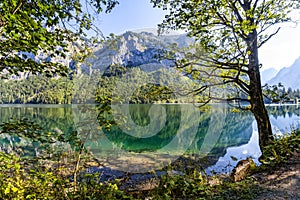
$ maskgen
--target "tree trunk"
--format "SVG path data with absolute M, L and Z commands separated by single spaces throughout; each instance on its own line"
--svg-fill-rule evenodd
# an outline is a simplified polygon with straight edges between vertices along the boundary
M 254 30 L 249 38 L 248 47 L 250 52 L 249 59 L 249 68 L 248 66 L 249 71 L 248 73 L 250 81 L 250 85 L 249 94 L 250 98 L 251 110 L 255 117 L 257 124 L 258 128 L 259 140 L 259 145 L 262 150 L 272 139 L 272 129 L 269 117 L 267 110 L 263 101 L 263 96 L 261 86 L 261 82 L 259 64 L 258 56 L 257 35 L 256 29 Z
M 267 111 L 263 101 L 262 92 L 255 88 L 251 91 L 250 98 L 252 99 L 250 100 L 251 106 L 251 110 L 255 117 L 257 124 L 258 128 L 259 140 L 259 145 L 261 149 L 262 150 L 272 139 L 272 130 L 271 125 Z

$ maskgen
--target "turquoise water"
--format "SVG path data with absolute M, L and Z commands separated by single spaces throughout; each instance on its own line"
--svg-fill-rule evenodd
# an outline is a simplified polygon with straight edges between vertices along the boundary
M 143 162 L 146 157 L 155 156 L 151 158 L 151 163 L 157 160 L 163 160 L 161 155 L 175 160 L 178 156 L 183 154 L 201 157 L 207 157 L 211 159 L 208 163 L 213 171 L 222 166 L 222 170 L 226 170 L 226 167 L 236 164 L 231 158 L 243 159 L 250 156 L 257 160 L 260 154 L 258 144 L 256 124 L 254 118 L 250 112 L 232 112 L 232 108 L 224 105 L 211 105 L 205 108 L 199 108 L 190 104 L 154 105 L 115 105 L 110 109 L 111 113 L 104 113 L 104 118 L 99 117 L 100 112 L 92 105 L 0 105 L 0 121 L 2 125 L 0 137 L 0 147 L 2 151 L 17 153 L 22 156 L 41 156 L 45 150 L 54 152 L 53 148 L 62 151 L 67 148 L 75 148 L 78 142 L 84 142 L 85 148 L 92 152 L 94 156 L 106 163 L 113 165 L 115 159 L 127 163 L 126 158 L 138 160 L 142 158 Z M 299 128 L 300 117 L 300 108 L 296 106 L 273 106 L 268 108 L 273 129 L 275 134 L 283 134 L 295 128 Z M 101 125 L 113 124 L 107 128 L 101 128 Z

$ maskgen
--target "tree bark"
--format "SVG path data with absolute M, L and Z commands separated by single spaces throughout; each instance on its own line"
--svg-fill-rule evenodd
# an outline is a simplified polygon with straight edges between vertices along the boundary
M 249 94 L 250 98 L 251 110 L 255 117 L 257 123 L 259 138 L 259 145 L 261 150 L 273 139 L 272 129 L 268 113 L 263 100 L 263 96 L 261 86 L 261 81 L 258 56 L 257 33 L 255 29 L 250 35 L 248 43 L 247 41 L 249 51 L 250 51 L 248 72 L 250 83 L 250 87 Z

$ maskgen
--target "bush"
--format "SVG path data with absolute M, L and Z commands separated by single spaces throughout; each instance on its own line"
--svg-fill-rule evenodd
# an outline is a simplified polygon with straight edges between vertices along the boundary
M 0 173 L 0 197 L 4 199 L 35 199 L 43 197 L 49 199 L 58 199 L 61 195 L 65 193 L 65 188 L 69 182 L 58 179 L 53 173 L 49 172 L 40 172 L 28 169 L 26 171 L 22 166 L 22 162 L 17 156 L 5 154 L 0 152 L 0 164 L 1 168 Z
M 123 192 L 119 190 L 116 184 L 110 183 L 104 184 L 98 182 L 96 178 L 86 177 L 82 181 L 77 183 L 76 185 L 67 178 L 60 177 L 49 171 L 37 171 L 42 169 L 42 167 L 37 165 L 36 169 L 30 169 L 26 168 L 26 162 L 14 155 L 10 155 L 0 152 L 0 199 L 13 199 L 17 200 L 28 199 L 123 199 L 128 198 Z
M 275 139 L 267 146 L 263 149 L 263 153 L 261 158 L 260 159 L 260 160 L 263 165 L 263 167 L 266 166 L 277 166 L 282 163 L 286 162 L 290 158 L 292 153 L 295 152 L 300 152 L 300 131 L 293 131 L 291 132 L 293 133 L 284 135 L 285 136 L 278 137 Z
M 248 178 L 240 182 L 233 183 L 226 179 L 222 180 L 216 177 L 212 177 L 210 178 L 215 179 L 214 183 L 210 182 L 206 177 L 202 177 L 201 173 L 195 172 L 194 174 L 186 175 L 166 175 L 162 180 L 159 187 L 144 195 L 145 196 L 150 196 L 154 199 L 206 199 L 222 199 L 226 200 L 231 199 L 255 199 L 256 195 L 260 192 L 260 188 L 252 178 Z

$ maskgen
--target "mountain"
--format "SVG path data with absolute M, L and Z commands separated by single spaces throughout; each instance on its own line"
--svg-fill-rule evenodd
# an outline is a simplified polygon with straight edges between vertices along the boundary
M 153 33 L 154 35 L 158 35 L 158 33 L 159 29 L 157 28 L 143 28 L 139 29 L 127 30 L 129 31 L 137 33 L 147 32 L 149 33 Z M 179 35 L 183 33 L 182 31 L 168 30 L 168 32 L 163 32 L 162 35 Z
M 117 65 L 128 67 L 139 67 L 147 71 L 152 71 L 158 68 L 164 67 L 172 67 L 174 64 L 174 62 L 161 56 L 175 43 L 180 47 L 186 47 L 194 41 L 185 35 L 187 34 L 175 35 L 166 35 L 158 36 L 150 32 L 137 32 L 127 31 L 127 32 L 103 43 L 96 47 L 95 49 L 93 58 L 87 60 L 91 65 L 82 65 L 82 72 L 90 74 L 96 71 L 105 72 L 110 69 L 110 67 Z
M 279 83 L 279 82 L 283 84 L 285 88 L 300 89 L 300 78 L 299 80 L 300 74 L 300 56 L 290 67 L 286 67 L 281 69 L 277 74 L 275 77 L 268 81 L 266 82 L 270 85 L 274 85 Z
M 275 77 L 278 71 L 277 70 L 273 68 L 268 68 L 270 69 L 263 70 L 261 73 L 261 79 L 262 85 L 266 84 L 266 83 L 274 77 Z
M 128 31 L 105 41 L 94 46 L 92 58 L 87 59 L 86 63 L 80 65 L 80 68 L 77 68 L 77 63 L 68 56 L 60 60 L 52 59 L 49 56 L 42 54 L 36 56 L 30 53 L 24 52 L 19 54 L 24 54 L 29 58 L 38 62 L 42 59 L 48 59 L 48 61 L 60 62 L 66 65 L 77 74 L 81 74 L 82 73 L 90 75 L 97 72 L 105 73 L 109 71 L 111 67 L 115 66 L 134 67 L 138 67 L 146 71 L 152 71 L 161 68 L 166 68 L 174 66 L 174 62 L 162 56 L 175 44 L 179 47 L 186 47 L 193 43 L 193 39 L 189 38 L 186 34 L 167 34 L 159 36 L 157 34 L 157 29 L 139 29 L 141 30 Z M 26 79 L 32 73 L 23 72 L 18 75 L 11 75 L 9 79 Z M 73 52 L 77 50 L 77 45 L 68 50 Z M 4 71 L 3 74 L 8 73 Z

